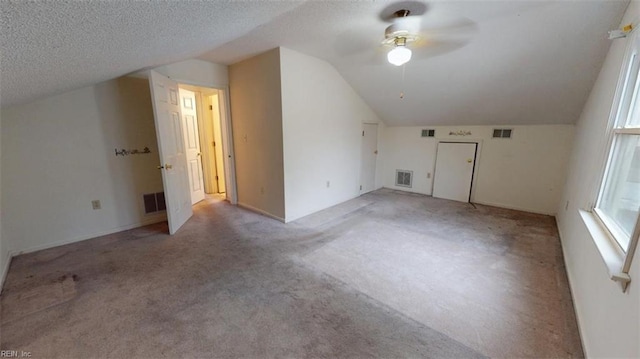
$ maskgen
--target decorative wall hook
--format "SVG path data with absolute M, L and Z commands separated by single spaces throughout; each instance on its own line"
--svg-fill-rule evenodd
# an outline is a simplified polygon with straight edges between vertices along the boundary
M 144 149 L 143 150 L 133 149 L 128 150 L 126 149 L 121 149 L 119 151 L 116 147 L 115 151 L 115 155 L 118 156 L 136 155 L 141 154 L 147 154 L 151 153 L 150 149 L 148 147 L 144 147 Z
M 449 135 L 452 136 L 468 136 L 472 135 L 471 131 L 466 131 L 460 130 L 458 131 L 453 131 L 449 132 Z

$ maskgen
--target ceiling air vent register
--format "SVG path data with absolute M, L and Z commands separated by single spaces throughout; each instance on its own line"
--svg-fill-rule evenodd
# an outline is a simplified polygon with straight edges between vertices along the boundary
M 493 138 L 511 138 L 512 130 L 513 129 L 494 129 L 493 132 Z
M 435 137 L 435 130 L 433 129 L 422 129 L 421 136 L 422 137 Z
M 405 170 L 396 170 L 396 186 L 406 187 L 411 188 L 412 186 L 412 181 L 413 171 Z

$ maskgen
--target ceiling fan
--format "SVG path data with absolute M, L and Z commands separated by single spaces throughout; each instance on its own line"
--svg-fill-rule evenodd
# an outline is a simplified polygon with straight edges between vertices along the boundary
M 476 29 L 475 23 L 467 18 L 446 16 L 441 13 L 432 13 L 429 18 L 425 17 L 428 8 L 423 4 L 415 2 L 406 2 L 407 7 L 414 7 L 418 4 L 424 7 L 417 8 L 415 12 L 406 8 L 402 8 L 392 12 L 389 6 L 381 15 L 381 19 L 392 23 L 385 30 L 384 39 L 381 43 L 383 47 L 391 48 L 387 53 L 387 61 L 392 64 L 398 66 L 404 65 L 411 60 L 413 53 L 412 49 L 418 50 L 426 56 L 449 52 L 464 45 L 468 41 L 470 33 Z M 423 16 L 426 24 L 431 26 L 423 27 Z
M 385 29 L 385 38 L 382 42 L 383 45 L 393 47 L 387 54 L 388 62 L 394 65 L 400 66 L 408 62 L 411 58 L 413 52 L 406 46 L 419 39 L 420 18 L 416 16 L 410 16 L 410 10 L 402 9 L 395 12 L 392 20 L 392 24 Z

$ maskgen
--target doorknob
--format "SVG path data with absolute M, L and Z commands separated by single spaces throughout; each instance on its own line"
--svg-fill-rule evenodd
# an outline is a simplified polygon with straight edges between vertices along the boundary
M 472 163 L 472 159 L 467 159 L 468 164 L 469 163 Z
M 157 169 L 162 169 L 165 167 L 161 165 L 159 165 L 158 167 L 157 165 Z
M 201 156 L 201 153 L 199 152 L 198 151 L 197 156 Z
M 157 169 L 167 169 L 167 170 L 172 168 L 172 165 L 168 164 L 163 165 L 165 166 L 159 165 L 161 166 L 157 166 Z

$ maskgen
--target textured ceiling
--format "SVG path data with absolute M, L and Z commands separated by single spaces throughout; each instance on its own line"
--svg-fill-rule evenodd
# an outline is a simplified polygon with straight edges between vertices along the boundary
M 629 0 L 573 1 L 471 1 L 399 2 L 371 1 L 317 1 L 301 2 L 279 1 L 250 2 L 194 1 L 164 2 L 25 2 L 1 2 L 0 95 L 2 106 L 24 102 L 120 76 L 137 70 L 195 57 L 219 63 L 229 64 L 281 45 L 323 59 L 331 63 L 388 125 L 449 124 L 518 124 L 575 123 L 608 49 L 607 31 L 617 26 Z M 409 8 L 421 14 L 426 37 L 409 64 L 400 69 L 385 62 L 385 52 L 379 45 L 388 22 L 384 21 L 386 15 L 400 8 Z
M 0 43 L 0 102 L 3 106 L 25 102 L 45 96 L 111 79 L 144 68 L 157 66 L 190 58 L 241 36 L 280 15 L 300 6 L 302 2 L 280 1 L 257 2 L 169 1 L 11 1 L 2 0 L 0 4 L 1 20 Z

